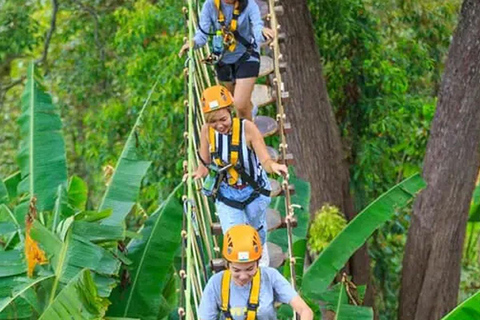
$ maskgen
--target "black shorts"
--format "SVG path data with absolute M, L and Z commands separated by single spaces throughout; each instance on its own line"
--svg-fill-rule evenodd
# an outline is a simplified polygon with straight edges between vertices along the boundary
M 260 66 L 260 61 L 250 61 L 238 62 L 231 64 L 225 64 L 221 62 L 215 65 L 218 80 L 222 82 L 233 82 L 237 79 L 247 78 L 258 77 Z

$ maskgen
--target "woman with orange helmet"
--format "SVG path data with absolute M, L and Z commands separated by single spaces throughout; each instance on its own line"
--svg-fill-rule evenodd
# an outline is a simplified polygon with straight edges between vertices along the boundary
M 253 227 L 246 225 L 237 225 L 228 230 L 224 237 L 223 248 L 223 256 L 227 261 L 227 269 L 212 276 L 204 289 L 197 317 L 202 320 L 216 320 L 221 313 L 221 319 L 232 320 L 272 320 L 277 319 L 274 302 L 289 303 L 296 313 L 300 315 L 301 320 L 313 320 L 313 312 L 285 278 L 275 268 L 265 267 L 259 267 L 259 260 L 262 254 L 262 247 L 258 232 Z
M 264 27 L 259 8 L 255 0 L 205 0 L 199 19 L 199 25 L 193 41 L 195 50 L 207 44 L 209 34 L 213 37 L 212 46 L 212 62 L 215 61 L 215 67 L 217 78 L 235 95 L 237 112 L 240 118 L 252 119 L 252 108 L 251 97 L 255 82 L 260 70 L 260 45 L 267 39 L 271 39 L 275 36 L 273 30 Z M 189 43 L 185 43 L 179 52 L 180 57 L 189 47 Z
M 204 192 L 214 197 L 222 229 L 224 233 L 234 225 L 243 224 L 249 224 L 259 230 L 262 244 L 266 242 L 267 227 L 266 222 L 266 212 L 271 200 L 270 195 L 270 183 L 265 173 L 287 174 L 288 170 L 285 165 L 277 163 L 270 158 L 263 137 L 253 122 L 245 119 L 233 118 L 231 111 L 233 103 L 233 98 L 229 90 L 223 86 L 217 85 L 206 89 L 202 96 L 202 109 L 205 116 L 206 123 L 201 129 L 199 154 L 201 162 L 193 175 L 196 179 L 206 177 L 210 172 L 211 176 L 204 181 Z M 262 258 L 262 265 L 269 266 L 268 251 Z

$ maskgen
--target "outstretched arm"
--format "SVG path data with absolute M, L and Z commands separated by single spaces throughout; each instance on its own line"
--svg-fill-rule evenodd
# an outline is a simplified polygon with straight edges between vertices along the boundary
M 313 320 L 313 312 L 310 308 L 305 302 L 298 294 L 296 297 L 291 300 L 290 304 L 296 313 L 300 315 L 300 320 Z
M 272 159 L 268 153 L 267 148 L 261 133 L 253 122 L 245 120 L 245 126 L 247 143 L 252 146 L 253 149 L 264 169 L 269 173 L 275 173 L 279 175 L 284 174 L 284 175 L 288 174 L 288 168 L 283 164 L 278 164 Z

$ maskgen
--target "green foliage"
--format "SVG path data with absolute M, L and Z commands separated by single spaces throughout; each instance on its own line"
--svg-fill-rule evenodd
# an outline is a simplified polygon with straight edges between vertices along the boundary
M 116 288 L 112 294 L 112 305 L 109 309 L 109 316 L 138 317 L 142 319 L 161 319 L 169 314 L 173 308 L 166 299 L 176 296 L 175 290 L 168 290 L 168 283 L 176 284 L 172 277 L 172 270 L 173 260 L 180 246 L 183 210 L 180 200 L 180 193 L 184 184 L 180 184 L 171 194 L 163 205 L 146 221 L 141 233 L 141 238 L 132 240 L 128 246 L 128 257 L 133 263 L 123 271 L 130 275 L 131 282 Z M 163 291 L 170 292 L 170 294 L 162 295 Z
M 83 270 L 67 283 L 67 284 L 56 297 L 54 301 L 50 304 L 48 306 L 39 318 L 39 320 L 62 320 L 66 318 L 75 319 L 101 319 L 108 305 L 107 300 L 98 296 L 96 288 L 89 270 L 83 268 Z
M 324 205 L 315 215 L 315 217 L 310 227 L 308 244 L 313 252 L 318 253 L 328 246 L 329 243 L 343 230 L 346 225 L 346 220 L 337 207 L 328 205 Z
M 138 132 L 142 130 L 143 115 L 145 110 L 149 104 L 152 93 L 156 90 L 158 80 L 152 88 L 149 95 L 144 104 L 131 131 L 113 174 L 99 208 L 100 211 L 110 207 L 113 211 L 112 215 L 105 220 L 104 223 L 116 225 L 123 223 L 125 218 L 132 208 L 138 196 L 138 190 L 146 171 L 150 165 L 149 161 L 141 160 L 138 153 L 139 141 Z
M 480 307 L 479 309 L 480 301 L 480 291 L 471 297 L 464 302 L 458 306 L 441 320 L 457 320 L 472 319 L 476 319 L 480 317 Z
M 355 306 L 348 304 L 348 298 L 346 290 L 345 285 L 341 284 L 340 288 L 340 292 L 337 299 L 334 311 L 335 311 L 335 320 L 373 320 L 373 311 L 371 308 Z
M 31 18 L 31 15 L 34 8 L 33 3 L 27 0 L 20 0 L 16 1 L 0 1 L 0 79 L 5 75 L 10 67 L 9 65 L 12 60 L 21 56 L 25 55 L 25 52 L 31 50 L 36 43 L 35 33 L 38 27 L 36 21 Z
M 398 208 L 403 206 L 415 196 L 415 194 L 425 186 L 423 179 L 417 174 L 405 180 L 391 189 L 372 203 L 355 217 L 347 226 L 329 245 L 320 255 L 305 273 L 302 286 L 302 291 L 307 295 L 311 297 L 316 297 L 327 289 L 337 273 L 345 264 L 349 258 L 367 239 L 376 229 L 393 216 L 394 211 Z
M 32 62 L 28 69 L 27 81 L 22 99 L 22 115 L 19 119 L 22 138 L 21 147 L 18 157 L 19 164 L 22 174 L 22 181 L 18 187 L 22 192 L 29 192 L 30 197 L 37 197 L 37 206 L 40 211 L 53 209 L 54 203 L 54 196 L 59 185 L 66 185 L 67 175 L 65 145 L 61 131 L 62 125 L 57 110 L 53 104 L 51 96 L 46 92 L 41 82 L 41 76 Z

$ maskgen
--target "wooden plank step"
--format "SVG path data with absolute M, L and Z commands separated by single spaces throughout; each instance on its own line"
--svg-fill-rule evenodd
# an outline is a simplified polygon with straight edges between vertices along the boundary
M 286 259 L 287 258 L 285 253 L 283 252 L 281 247 L 273 243 L 267 241 L 267 245 L 269 254 L 270 262 L 269 266 L 273 268 L 278 268 L 282 266 Z
M 289 165 L 295 165 L 295 160 L 293 154 L 289 153 L 287 153 L 285 159 L 282 158 L 284 157 L 279 156 L 279 162 Z
M 226 261 L 222 258 L 215 258 L 210 261 L 210 264 L 211 270 L 217 273 L 226 269 Z
M 279 196 L 282 192 L 281 184 L 276 180 L 272 179 L 268 179 L 270 180 L 271 187 L 271 191 L 270 196 L 273 197 Z
M 278 211 L 271 208 L 268 208 L 266 213 L 267 227 L 268 231 L 271 231 L 280 228 L 282 225 L 282 218 L 279 212 Z
M 270 146 L 267 146 L 267 151 L 270 157 L 273 161 L 278 162 L 280 158 L 280 156 L 278 150 Z
M 211 231 L 212 235 L 222 235 L 222 230 L 220 222 L 213 222 L 211 226 Z
M 274 134 L 278 131 L 278 124 L 275 120 L 275 119 L 265 116 L 256 116 L 254 120 L 254 122 L 264 137 L 266 137 L 270 136 Z
M 295 186 L 294 185 L 290 185 L 289 184 L 288 189 L 290 193 L 290 195 L 294 195 L 296 193 L 295 188 Z M 283 195 L 281 196 L 285 195 L 285 191 L 282 189 L 279 195 Z
M 272 103 L 276 100 L 273 94 L 272 88 L 266 85 L 256 84 L 255 85 L 252 94 L 252 98 L 251 100 L 253 104 L 259 107 L 262 107 L 268 105 Z
M 260 55 L 260 67 L 259 76 L 257 77 L 262 77 L 267 75 L 273 72 L 274 70 L 274 62 L 272 58 L 271 57 L 262 55 L 261 57 Z

